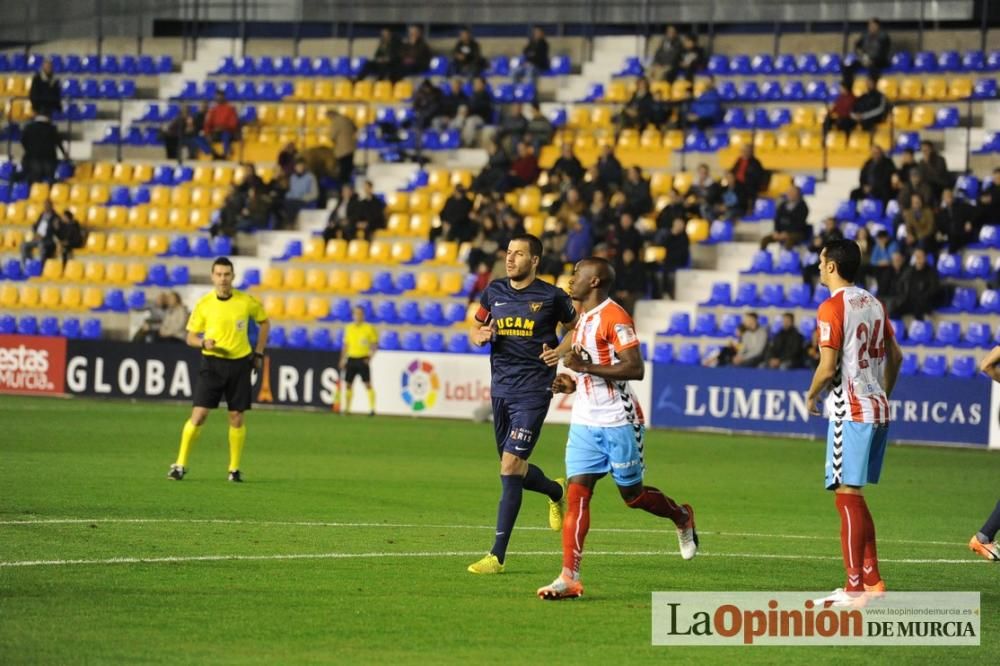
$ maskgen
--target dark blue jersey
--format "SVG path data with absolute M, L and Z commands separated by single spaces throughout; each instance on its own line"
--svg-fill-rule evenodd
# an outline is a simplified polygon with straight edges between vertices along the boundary
M 537 279 L 522 290 L 511 287 L 509 278 L 492 281 L 483 292 L 477 317 L 480 322 L 493 321 L 495 334 L 491 349 L 492 396 L 506 399 L 551 397 L 550 389 L 556 370 L 547 366 L 540 358 L 543 343 L 554 349 L 558 343 L 556 332 L 558 323 L 571 323 L 577 315 L 571 300 L 564 290 Z

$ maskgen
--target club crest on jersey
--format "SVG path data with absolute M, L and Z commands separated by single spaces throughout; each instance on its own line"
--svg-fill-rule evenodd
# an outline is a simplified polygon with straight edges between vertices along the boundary
M 543 302 L 529 302 L 530 311 L 533 313 L 539 312 L 543 306 Z
M 614 330 L 617 338 L 620 345 L 624 345 L 631 344 L 637 340 L 634 330 L 630 325 L 622 323 L 614 325 Z
M 829 342 L 831 338 L 831 327 L 829 323 L 821 321 L 819 323 L 820 339 L 821 342 Z

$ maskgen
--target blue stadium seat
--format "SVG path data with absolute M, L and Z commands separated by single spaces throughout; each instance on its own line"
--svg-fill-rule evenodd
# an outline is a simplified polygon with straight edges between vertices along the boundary
M 1000 313 L 1000 292 L 993 289 L 986 289 L 980 294 L 978 311 L 986 313 Z
M 233 242 L 231 237 L 221 235 L 211 239 L 211 247 L 210 256 L 227 256 L 233 253 Z
M 102 332 L 101 320 L 96 318 L 88 318 L 83 322 L 80 333 L 80 337 L 84 339 L 100 339 Z
M 975 289 L 971 288 L 958 287 L 955 290 L 951 303 L 948 307 L 942 308 L 938 311 L 945 313 L 955 313 L 972 312 L 977 309 L 977 294 Z
M 164 256 L 173 257 L 180 257 L 185 258 L 191 256 L 191 250 L 189 238 L 183 235 L 178 235 L 170 239 L 167 252 Z
M 175 265 L 169 269 L 169 280 L 171 286 L 183 286 L 190 283 L 190 271 L 188 265 Z
M 757 285 L 753 283 L 739 284 L 736 296 L 732 305 L 739 307 L 753 306 L 758 304 L 758 300 Z
M 128 308 L 133 311 L 145 309 L 147 304 L 145 292 L 141 289 L 136 289 L 129 292 L 126 300 Z
M 968 72 L 981 72 L 986 70 L 986 58 L 984 52 L 980 50 L 971 50 L 962 55 L 961 65 L 962 69 Z
M 124 291 L 120 289 L 110 289 L 105 293 L 103 305 L 98 309 L 101 311 L 107 311 L 119 313 L 126 313 L 129 309 L 125 297 Z
M 961 328 L 958 322 L 954 321 L 942 321 L 938 323 L 933 345 L 937 347 L 948 347 L 957 346 L 961 341 Z
M 750 274 L 770 273 L 773 269 L 773 257 L 769 252 L 762 250 L 756 252 L 753 256 L 751 266 L 746 272 Z
M 792 54 L 780 54 L 774 59 L 772 71 L 778 74 L 788 75 L 797 74 L 798 70 L 795 56 Z
M 445 316 L 441 303 L 438 301 L 433 301 L 424 304 L 421 310 L 421 318 L 425 323 L 436 326 L 445 326 L 450 325 Z
M 977 375 L 978 370 L 975 358 L 971 356 L 964 355 L 953 358 L 949 371 L 949 375 L 961 378 L 971 378 Z
M 674 312 L 671 316 L 668 328 L 667 327 L 666 334 L 671 335 L 689 335 L 691 331 L 690 315 L 685 312 Z
M 912 72 L 916 73 L 932 73 L 938 71 L 938 59 L 935 53 L 928 51 L 920 51 L 913 58 Z M 902 55 L 906 52 L 902 52 L 895 55 Z
M 191 245 L 191 255 L 198 258 L 212 258 L 214 253 L 211 245 L 210 238 L 205 236 L 194 237 L 194 241 Z
M 957 107 L 942 107 L 937 110 L 935 114 L 935 121 L 926 129 L 936 130 L 940 130 L 959 127 L 960 119 L 959 111 Z
M 16 333 L 17 327 L 16 319 L 11 315 L 5 314 L 0 316 L 0 334 L 5 335 L 10 335 Z
M 676 363 L 684 365 L 700 365 L 701 360 L 699 348 L 697 344 L 689 343 L 680 346 L 676 359 Z
M 900 374 L 904 376 L 912 376 L 917 374 L 919 364 L 917 355 L 914 353 L 904 353 L 900 369 Z
M 807 343 L 811 343 L 817 325 L 816 323 L 816 319 L 812 317 L 808 317 L 799 321 L 797 328 Z
M 398 324 L 400 321 L 399 316 L 396 310 L 395 302 L 390 300 L 383 300 L 375 306 L 375 316 L 380 322 L 388 324 Z
M 774 72 L 774 62 L 771 55 L 762 53 L 755 56 L 751 59 L 750 64 L 751 72 L 755 74 L 770 74 Z
M 718 86 L 719 95 L 722 99 L 728 101 L 735 101 L 740 97 L 735 83 L 732 81 L 724 80 Z
M 919 152 L 920 144 L 920 136 L 918 132 L 908 131 L 910 132 L 897 132 L 895 143 L 893 150 L 894 153 L 899 153 L 908 150 L 915 152 Z
M 995 99 L 997 95 L 998 88 L 996 79 L 988 78 L 990 79 L 980 79 L 975 82 L 973 89 L 972 99 L 978 100 Z
M 992 334 L 988 324 L 981 322 L 971 322 L 967 327 L 963 342 L 960 346 L 970 348 L 987 348 L 992 346 Z
M 981 228 L 979 236 L 979 244 L 986 247 L 992 248 L 996 248 L 1000 247 L 1000 226 L 992 224 L 986 224 Z
M 424 323 L 420 314 L 420 305 L 415 301 L 406 301 L 399 305 L 398 312 L 400 320 L 403 324 L 419 325 Z
M 391 329 L 380 331 L 378 343 L 379 350 L 395 351 L 400 349 L 400 341 L 398 331 Z
M 243 271 L 243 278 L 238 288 L 242 290 L 245 290 L 252 286 L 256 286 L 260 284 L 261 279 L 260 268 L 248 268 Z
M 913 71 L 913 59 L 909 52 L 905 51 L 900 51 L 893 54 L 891 58 L 890 65 L 887 71 L 899 73 L 908 73 Z
M 696 316 L 694 325 L 691 331 L 692 336 L 713 336 L 717 334 L 718 328 L 715 313 L 701 313 Z
M 947 364 L 945 356 L 941 354 L 934 354 L 924 357 L 920 370 L 920 374 L 933 377 L 940 377 L 946 374 Z
M 39 335 L 52 337 L 60 335 L 59 322 L 57 318 L 52 316 L 47 316 L 42 318 L 39 323 L 38 332 Z
M 309 336 L 309 347 L 316 350 L 329 351 L 333 349 L 333 342 L 330 330 L 327 328 L 317 328 L 312 331 Z
M 24 273 L 26 278 L 36 278 L 41 276 L 43 268 L 43 264 L 40 260 L 30 259 L 24 264 Z
M 438 353 L 445 352 L 446 350 L 444 335 L 439 332 L 431 332 L 424 335 L 423 344 L 423 351 L 431 353 Z
M 812 53 L 804 53 L 799 55 L 796 64 L 797 70 L 802 73 L 809 74 L 815 74 L 820 72 L 820 61 L 816 54 Z
M 839 222 L 846 221 L 854 222 L 857 218 L 857 214 L 854 201 L 850 200 L 845 200 L 839 204 L 834 214 L 835 219 Z
M 463 333 L 454 333 L 449 337 L 447 345 L 447 351 L 451 353 L 470 353 L 470 345 L 467 334 Z
M 23 335 L 34 335 L 38 334 L 38 322 L 36 317 L 32 315 L 26 315 L 19 318 L 17 322 L 17 333 Z
M 720 219 L 712 222 L 710 226 L 708 244 L 726 243 L 734 241 L 735 232 L 733 223 L 729 221 Z
M 801 283 L 790 286 L 785 295 L 786 303 L 789 307 L 798 307 L 805 308 L 809 307 L 811 298 L 811 290 L 808 284 Z
M 722 337 L 735 337 L 742 320 L 742 314 L 730 312 L 725 314 L 722 318 L 719 328 L 719 335 Z
M 992 270 L 990 263 L 989 256 L 977 254 L 966 255 L 963 264 L 963 270 L 965 277 L 972 279 L 978 278 L 983 279 L 987 278 L 990 274 Z
M 268 340 L 268 346 L 278 348 L 282 348 L 286 347 L 288 342 L 286 328 L 282 325 L 273 325 L 271 328 Z
M 912 345 L 928 345 L 932 344 L 933 338 L 933 329 L 929 323 L 921 320 L 914 320 L 910 325 L 907 331 L 906 343 Z
M 673 362 L 673 345 L 669 343 L 655 343 L 652 361 L 655 363 L 667 364 Z
M 825 81 L 820 80 L 818 81 L 810 81 L 806 84 L 805 93 L 805 98 L 810 101 L 826 102 L 830 100 L 832 94 Z
M 730 305 L 732 298 L 732 287 L 730 283 L 726 282 L 715 282 L 712 286 L 709 299 L 700 305 L 705 306 Z
M 444 318 L 448 325 L 456 324 L 460 324 L 464 322 L 466 318 L 466 306 L 462 303 L 450 303 L 445 311 Z
M 760 84 L 760 99 L 770 101 L 777 101 L 782 100 L 784 95 L 781 83 L 775 80 L 770 80 Z
M 405 351 L 418 352 L 423 351 L 422 337 L 419 332 L 409 331 L 403 334 L 401 342 L 401 349 Z
M 82 333 L 80 320 L 76 317 L 67 317 L 62 320 L 61 332 L 62 336 L 67 338 L 74 339 L 81 337 Z M 0 320 L 0 332 L 2 332 L 3 327 L 2 320 Z
M 980 190 L 980 181 L 974 174 L 962 174 L 957 177 L 954 188 L 955 193 L 959 196 L 971 200 L 977 200 Z
M 758 101 L 761 97 L 760 89 L 755 81 L 745 81 L 737 86 L 737 97 L 742 100 L 749 101 Z
M 777 264 L 773 272 L 785 274 L 801 274 L 801 259 L 799 253 L 793 250 L 782 250 L 779 255 Z
M 962 272 L 961 265 L 957 256 L 949 253 L 942 253 L 939 257 L 936 266 L 939 274 L 943 277 L 959 277 Z
M 148 286 L 167 287 L 171 286 L 170 281 L 169 274 L 166 266 L 162 264 L 154 264 L 149 266 L 145 280 L 138 285 L 141 286 Z
M 286 346 L 295 349 L 305 349 L 309 347 L 309 332 L 304 326 L 296 326 L 289 331 Z
M 779 284 L 767 284 L 762 287 L 760 298 L 761 306 L 781 307 L 785 303 L 785 298 L 783 285 Z
M 720 54 L 715 54 L 710 56 L 707 65 L 707 69 L 708 73 L 714 76 L 718 76 L 728 74 L 730 71 L 729 59 L 724 55 Z
M 889 323 L 892 328 L 895 337 L 898 343 L 902 344 L 907 338 L 907 332 L 901 320 L 891 318 Z
M 773 199 L 762 197 L 758 197 L 755 201 L 752 213 L 744 218 L 745 221 L 763 221 L 775 219 L 776 213 L 776 203 Z
M 884 215 L 884 205 L 881 200 L 868 198 L 861 201 L 858 207 L 858 214 L 857 218 L 861 223 L 865 223 L 882 219 Z

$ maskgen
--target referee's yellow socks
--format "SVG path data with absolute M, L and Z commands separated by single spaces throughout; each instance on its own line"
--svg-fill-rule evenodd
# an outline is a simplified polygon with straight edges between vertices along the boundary
M 239 470 L 241 457 L 246 439 L 246 426 L 242 425 L 239 427 L 229 427 L 229 436 L 230 458 L 229 471 L 234 471 Z
M 343 407 L 343 413 L 349 413 L 352 405 L 353 393 L 352 389 L 348 388 L 345 392 L 345 403 Z
M 375 408 L 375 390 L 371 388 L 367 390 L 369 409 L 370 412 L 374 412 Z
M 185 423 L 182 432 L 180 447 L 176 464 L 186 468 L 191 447 L 198 438 L 203 427 L 193 424 L 189 418 Z

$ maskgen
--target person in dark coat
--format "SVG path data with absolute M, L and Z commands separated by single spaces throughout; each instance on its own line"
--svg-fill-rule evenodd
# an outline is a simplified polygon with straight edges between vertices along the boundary
M 85 239 L 85 234 L 83 229 L 71 210 L 66 210 L 56 229 L 56 237 L 63 265 L 71 258 L 73 251 L 83 247 Z
M 890 105 L 885 95 L 876 88 L 874 79 L 869 77 L 867 91 L 855 100 L 851 117 L 865 132 L 871 132 L 889 115 Z
M 787 193 L 777 202 L 774 226 L 774 231 L 762 238 L 760 244 L 761 250 L 766 250 L 768 245 L 773 242 L 778 242 L 787 250 L 791 250 L 796 246 L 808 239 L 811 234 L 811 228 L 808 223 L 809 208 L 801 195 L 801 190 L 796 186 L 792 184 Z
M 527 45 L 523 48 L 523 63 L 512 72 L 512 77 L 515 83 L 534 83 L 539 75 L 548 71 L 550 67 L 549 46 L 543 29 L 537 25 L 532 28 L 532 33 Z
M 782 327 L 770 340 L 766 354 L 766 366 L 773 369 L 794 369 L 803 367 L 804 359 L 804 348 L 805 342 L 803 336 L 795 327 L 794 314 L 787 312 L 782 315 Z
M 575 184 L 581 180 L 584 174 L 584 169 L 581 162 L 574 153 L 572 143 L 568 142 L 562 144 L 560 156 L 549 170 L 550 174 L 555 173 L 561 173 L 570 183 Z
M 22 266 L 33 256 L 36 249 L 39 254 L 38 260 L 42 262 L 54 255 L 57 245 L 59 228 L 61 221 L 50 200 L 46 200 L 43 207 L 43 211 L 32 227 L 32 239 L 24 241 L 21 246 L 21 254 Z
M 401 78 L 401 45 L 397 35 L 388 28 L 382 28 L 380 35 L 380 39 L 372 58 L 365 63 L 357 76 L 358 80 L 371 77 L 381 80 L 388 80 L 395 81 Z
M 942 290 L 939 277 L 935 268 L 929 265 L 927 258 L 927 254 L 923 248 L 918 247 L 913 250 L 911 265 L 905 269 L 902 275 L 900 289 L 895 293 L 902 296 L 902 300 L 894 303 L 894 308 L 890 310 L 890 317 L 899 318 L 905 315 L 911 315 L 918 319 L 924 319 L 941 305 Z
M 934 201 L 939 201 L 943 190 L 951 186 L 952 182 L 945 159 L 936 149 L 930 141 L 924 140 L 920 144 L 921 159 L 916 168 L 920 171 L 923 180 L 931 186 L 934 196 Z
M 68 159 L 69 155 L 58 130 L 46 115 L 37 115 L 22 129 L 21 142 L 24 152 L 22 159 L 22 167 L 26 178 L 29 183 L 42 182 L 51 182 L 54 178 L 58 162 L 57 152 L 61 152 L 64 158 Z
M 851 198 L 856 201 L 867 198 L 872 198 L 882 201 L 884 205 L 892 198 L 892 176 L 895 172 L 896 168 L 892 160 L 885 155 L 883 149 L 876 144 L 871 145 L 870 157 L 863 165 L 859 175 L 859 187 L 851 192 Z
M 616 190 L 620 188 L 623 181 L 623 169 L 621 164 L 614 153 L 614 147 L 610 145 L 605 145 L 601 155 L 598 159 L 597 164 L 600 180 L 604 186 L 612 190 Z
M 975 208 L 964 201 L 955 197 L 952 189 L 947 188 L 942 191 L 940 207 L 936 215 L 936 226 L 938 235 L 947 238 L 949 252 L 954 253 L 959 252 L 963 248 L 978 241 L 981 226 Z
M 882 71 L 889 66 L 891 53 L 891 40 L 889 36 L 882 28 L 879 19 L 871 18 L 868 22 L 866 32 L 858 37 L 854 45 L 854 50 L 857 60 L 852 64 L 845 67 L 843 75 L 846 82 L 853 81 L 853 76 L 858 69 L 863 68 L 867 70 L 871 78 L 877 81 Z
M 432 52 L 423 34 L 422 27 L 412 24 L 408 29 L 408 35 L 400 50 L 400 65 L 403 76 L 415 76 L 423 74 L 429 69 L 432 56 Z
M 638 299 L 646 294 L 647 282 L 647 274 L 644 266 L 639 262 L 635 253 L 631 249 L 627 249 L 620 254 L 615 262 L 614 298 L 631 315 L 634 311 L 635 303 Z
M 753 153 L 753 146 L 745 143 L 741 148 L 741 155 L 730 169 L 734 173 L 736 189 L 741 209 L 748 212 L 752 210 L 757 197 L 766 184 L 767 174 L 761 163 Z
M 625 105 L 618 119 L 618 131 L 628 128 L 635 129 L 642 132 L 652 120 L 655 110 L 656 101 L 650 91 L 649 82 L 644 78 L 639 78 L 636 83 L 636 89 L 631 98 Z
M 665 31 L 664 37 L 653 56 L 652 63 L 650 67 L 650 78 L 654 80 L 664 80 L 672 84 L 678 75 L 678 63 L 683 45 L 681 38 L 675 26 L 669 24 Z
M 437 228 L 432 229 L 430 233 L 430 240 L 434 241 L 440 238 L 447 241 L 465 242 L 470 240 L 474 237 L 476 229 L 470 217 L 473 207 L 472 201 L 468 197 L 464 187 L 457 185 L 439 215 L 442 225 Z
M 452 74 L 470 77 L 481 75 L 486 66 L 478 41 L 474 39 L 468 27 L 463 27 L 460 31 L 458 39 L 452 51 L 451 64 Z
M 52 62 L 50 58 L 44 58 L 40 70 L 33 76 L 29 93 L 30 103 L 35 114 L 49 117 L 62 110 L 61 99 L 61 87 L 60 82 L 54 75 Z
M 695 76 L 705 65 L 705 54 L 703 49 L 697 44 L 697 40 L 695 36 L 690 34 L 686 34 L 681 37 L 682 44 L 682 48 L 678 58 L 677 70 L 679 74 L 688 80 L 693 82 Z
M 353 186 L 349 183 L 344 183 L 341 188 L 340 196 L 335 200 L 328 219 L 327 225 L 323 232 L 324 240 L 338 239 L 352 240 L 355 236 L 358 221 L 364 213 L 364 205 L 354 190 Z

